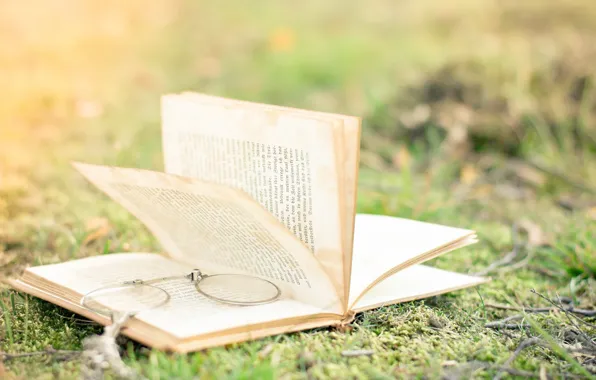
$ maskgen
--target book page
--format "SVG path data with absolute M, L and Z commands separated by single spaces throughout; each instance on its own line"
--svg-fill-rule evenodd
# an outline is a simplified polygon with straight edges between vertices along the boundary
M 344 177 L 344 211 L 345 209 L 344 217 L 345 221 L 344 232 L 344 246 L 346 293 L 348 295 L 344 303 L 344 308 L 347 312 L 348 308 L 353 259 L 353 244 L 356 209 L 358 175 L 360 151 L 361 123 L 360 119 L 346 117 L 344 120 L 344 164 L 345 168 Z
M 352 250 L 354 229 L 357 183 L 359 164 L 361 125 L 361 119 L 357 117 L 338 114 L 325 113 L 286 107 L 243 101 L 208 95 L 188 92 L 182 95 L 197 102 L 207 104 L 225 104 L 278 111 L 288 114 L 295 114 L 318 119 L 338 125 L 342 132 L 341 141 L 338 142 L 336 149 L 338 153 L 342 153 L 339 159 L 338 171 L 342 172 L 340 176 L 340 190 L 343 194 L 342 199 L 343 206 L 341 208 L 343 225 L 342 229 L 343 241 L 344 292 L 346 296 L 349 292 L 352 258 Z M 347 297 L 344 305 L 347 311 Z
M 248 325 L 271 322 L 287 318 L 314 315 L 320 312 L 320 308 L 291 299 L 284 298 L 269 304 L 254 306 L 232 306 L 210 300 L 199 293 L 188 279 L 177 279 L 151 283 L 166 291 L 170 296 L 169 302 L 154 309 L 140 311 L 135 318 L 179 338 L 187 338 Z M 193 266 L 177 262 L 156 254 L 142 253 L 128 253 L 97 256 L 63 263 L 29 268 L 28 272 L 82 295 L 104 286 L 137 279 L 149 280 L 162 277 L 183 276 L 191 271 Z M 138 303 L 137 299 L 131 299 L 131 304 Z M 124 301 L 120 296 L 119 303 Z
M 349 302 L 352 306 L 367 291 L 384 277 L 392 272 L 427 260 L 449 251 L 475 242 L 475 235 L 473 231 L 382 215 L 356 214 L 354 248 Z
M 358 312 L 392 304 L 411 301 L 473 286 L 486 282 L 485 278 L 456 273 L 422 265 L 414 265 L 403 270 L 389 277 L 373 287 L 367 292 L 357 302 L 352 311 Z
M 81 164 L 75 164 L 76 168 L 90 181 L 133 214 L 150 229 L 169 255 L 178 261 L 188 263 L 208 274 L 238 273 L 256 276 L 272 281 L 279 286 L 287 297 L 331 311 L 337 311 L 339 299 L 331 282 L 320 265 L 307 248 L 278 221 L 261 206 L 242 191 L 215 184 L 152 171 Z
M 164 159 L 167 172 L 228 185 L 246 191 L 281 222 L 313 252 L 335 285 L 340 298 L 345 299 L 344 242 L 342 209 L 344 205 L 340 185 L 343 181 L 343 172 L 337 157 L 338 146 L 341 141 L 342 125 L 302 114 L 288 112 L 280 109 L 222 101 L 205 101 L 205 97 L 190 97 L 186 95 L 167 95 L 162 101 Z

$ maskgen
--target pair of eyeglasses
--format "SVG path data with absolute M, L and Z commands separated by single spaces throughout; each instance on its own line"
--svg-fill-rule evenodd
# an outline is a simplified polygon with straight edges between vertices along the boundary
M 155 309 L 168 303 L 171 298 L 170 294 L 158 284 L 175 280 L 184 280 L 196 288 L 197 292 L 210 300 L 229 305 L 242 306 L 252 306 L 266 304 L 276 301 L 281 295 L 281 289 L 272 282 L 259 277 L 241 274 L 216 274 L 210 275 L 202 273 L 199 269 L 194 269 L 189 274 L 178 276 L 164 277 L 149 279 L 137 279 L 109 285 L 96 289 L 84 295 L 80 303 L 83 307 L 99 314 L 111 316 L 113 323 L 115 315 L 125 315 L 129 316 L 122 323 L 132 316 L 146 310 Z

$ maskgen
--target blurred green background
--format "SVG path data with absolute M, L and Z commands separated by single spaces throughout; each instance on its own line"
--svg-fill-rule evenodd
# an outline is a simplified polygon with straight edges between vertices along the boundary
M 519 257 L 489 272 L 496 280 L 482 288 L 367 312 L 346 331 L 327 329 L 276 337 L 190 355 L 169 355 L 126 342 L 126 361 L 150 378 L 230 377 L 234 378 L 309 377 L 440 377 L 458 370 L 463 377 L 493 377 L 523 337 L 521 329 L 508 335 L 485 328 L 485 322 L 507 316 L 484 303 L 544 306 L 544 301 L 528 291 L 533 288 L 550 295 L 561 294 L 571 297 L 578 307 L 594 306 L 596 261 L 596 91 L 596 2 L 584 0 L 337 1 L 125 1 L 20 1 L 0 0 L 0 260 L 3 278 L 17 273 L 24 266 L 121 251 L 157 251 L 160 246 L 134 218 L 93 190 L 68 166 L 71 160 L 156 169 L 162 169 L 159 97 L 165 93 L 190 90 L 240 99 L 359 116 L 364 121 L 358 211 L 380 213 L 477 229 L 481 243 L 432 262 L 438 266 L 466 272 L 479 272 L 512 250 L 512 235 L 520 230 Z M 82 337 L 101 330 L 64 310 L 6 288 L 2 288 L 1 352 L 32 352 L 50 345 L 58 349 L 79 349 Z M 587 375 L 595 366 L 593 356 L 576 357 L 541 348 L 528 350 L 511 365 L 531 373 Z M 0 377 L 77 377 L 78 361 L 43 357 L 0 361 Z M 531 334 L 547 334 L 559 348 L 572 325 L 562 314 L 535 314 Z M 341 350 L 367 347 L 376 351 L 372 358 L 342 359 Z M 489 365 L 470 368 L 476 361 Z

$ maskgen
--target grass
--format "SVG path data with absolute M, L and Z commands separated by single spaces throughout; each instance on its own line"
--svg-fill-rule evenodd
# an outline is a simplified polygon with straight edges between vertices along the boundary
M 155 169 L 162 169 L 158 96 L 171 91 L 192 90 L 256 101 L 365 116 L 358 212 L 380 213 L 476 229 L 482 242 L 433 261 L 433 265 L 463 272 L 479 272 L 512 249 L 511 224 L 526 218 L 550 239 L 546 246 L 523 246 L 535 258 L 520 270 L 493 272 L 494 281 L 478 288 L 362 313 L 348 329 L 316 329 L 181 356 L 150 350 L 128 341 L 123 342 L 126 361 L 148 378 L 435 378 L 459 372 L 462 377 L 491 378 L 497 370 L 468 366 L 479 361 L 502 366 L 527 333 L 516 329 L 508 334 L 485 328 L 484 323 L 510 315 L 487 304 L 546 306 L 530 289 L 554 298 L 557 294 L 572 297 L 580 308 L 596 305 L 594 269 L 596 239 L 593 195 L 586 190 L 596 188 L 592 87 L 586 86 L 580 102 L 569 102 L 568 91 L 577 77 L 593 79 L 587 47 L 596 33 L 591 22 L 596 7 L 585 1 L 525 3 L 460 0 L 443 4 L 432 2 L 304 2 L 292 5 L 271 1 L 199 3 L 189 1 L 63 2 L 55 0 L 34 5 L 17 1 L 0 3 L 0 160 L 0 259 L 3 277 L 17 272 L 25 264 L 38 265 L 112 252 L 160 250 L 158 243 L 134 218 L 93 190 L 68 165 L 73 160 Z M 48 346 L 64 350 L 80 349 L 81 340 L 101 329 L 66 310 L 6 288 L 1 288 L 0 351 L 11 353 L 39 351 Z M 453 97 L 432 104 L 430 119 L 408 130 L 399 117 L 427 101 L 424 84 L 447 86 L 445 77 L 473 95 L 460 102 L 482 117 L 503 97 L 524 138 L 511 138 L 500 112 L 496 121 L 469 124 L 467 146 L 451 141 L 449 126 L 439 115 L 453 105 Z M 512 364 L 514 368 L 538 374 L 541 369 L 554 376 L 570 373 L 585 377 L 589 358 L 561 353 L 560 348 L 572 327 L 563 313 L 533 314 L 529 335 L 548 335 L 559 349 L 527 348 Z M 33 357 L 5 361 L 0 373 L 9 378 L 78 378 L 79 362 Z M 373 357 L 344 358 L 340 352 L 350 349 L 374 349 Z M 445 74 L 448 67 L 464 67 L 461 74 Z M 551 75 L 558 61 L 563 63 L 560 76 Z M 90 238 L 104 224 L 110 230 Z M 537 160 L 545 171 L 526 164 Z M 462 62 L 473 62 L 479 73 Z

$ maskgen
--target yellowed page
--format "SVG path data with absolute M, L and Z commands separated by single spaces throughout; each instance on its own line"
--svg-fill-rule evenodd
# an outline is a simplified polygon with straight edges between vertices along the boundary
M 308 314 L 300 317 L 294 317 L 268 322 L 242 326 L 181 339 L 153 326 L 135 318 L 129 320 L 122 334 L 136 341 L 154 348 L 168 351 L 181 352 L 193 351 L 280 334 L 320 327 L 335 325 L 342 323 L 343 317 L 335 314 L 320 314 L 312 315 Z M 76 292 L 54 284 L 32 273 L 26 272 L 22 279 L 13 279 L 6 281 L 10 285 L 20 291 L 45 300 L 83 316 L 103 325 L 109 325 L 111 322 L 109 317 L 92 312 L 80 305 L 82 295 Z
M 360 151 L 361 124 L 361 120 L 353 117 L 345 117 L 344 122 L 344 185 L 343 187 L 345 196 L 344 215 L 344 236 L 345 240 L 344 245 L 344 255 L 346 275 L 345 276 L 347 297 L 344 302 L 344 310 L 347 311 L 349 306 L 349 299 L 353 259 L 353 249 L 354 227 L 356 212 L 357 188 Z
M 475 242 L 475 234 L 471 230 L 456 228 L 382 215 L 356 214 L 354 248 L 349 302 L 352 306 L 374 284 L 393 271 L 417 264 L 452 250 Z
M 456 273 L 422 265 L 414 265 L 403 270 L 393 275 L 382 281 L 364 294 L 357 302 L 352 311 L 358 312 L 383 306 L 425 298 L 481 284 L 489 280 L 485 278 Z
M 302 115 L 306 117 L 319 119 L 331 123 L 341 126 L 341 140 L 337 144 L 342 153 L 339 163 L 338 170 L 342 170 L 340 188 L 343 193 L 341 210 L 343 223 L 343 242 L 344 293 L 349 295 L 349 290 L 352 259 L 352 249 L 354 230 L 354 224 L 359 160 L 361 129 L 361 119 L 353 116 L 320 112 L 237 100 L 202 94 L 189 92 L 182 95 L 199 103 L 210 104 L 225 104 L 253 108 L 258 108 L 293 114 Z M 344 300 L 344 306 L 347 311 L 347 295 Z
M 127 209 L 150 229 L 172 258 L 191 265 L 211 274 L 224 273 L 240 273 L 258 276 L 274 282 L 281 288 L 286 297 L 309 304 L 330 312 L 338 312 L 341 308 L 335 289 L 318 262 L 306 247 L 266 210 L 242 191 L 215 184 L 152 171 L 81 164 L 75 164 L 76 168 L 95 185 Z
M 209 334 L 255 324 L 268 323 L 290 318 L 311 316 L 315 320 L 320 308 L 288 298 L 284 298 L 269 304 L 248 307 L 227 305 L 208 299 L 197 292 L 190 280 L 182 279 L 152 283 L 170 294 L 170 299 L 166 304 L 151 310 L 146 310 L 137 314 L 135 318 L 180 339 L 189 338 L 204 334 Z M 66 288 L 82 295 L 103 286 L 138 279 L 148 280 L 161 277 L 182 276 L 190 272 L 193 266 L 177 262 L 156 254 L 142 253 L 129 253 L 97 256 L 63 263 L 29 268 L 28 271 L 59 286 Z
M 341 216 L 342 200 L 340 190 L 342 174 L 336 155 L 337 136 L 342 133 L 342 124 L 276 108 L 241 105 L 230 102 L 198 101 L 199 98 L 182 95 L 167 95 L 162 100 L 164 157 L 167 172 L 229 185 L 244 190 L 259 202 L 277 218 L 313 252 L 335 285 L 339 296 L 343 298 L 345 281 L 343 263 L 344 252 L 342 231 L 344 220 Z

